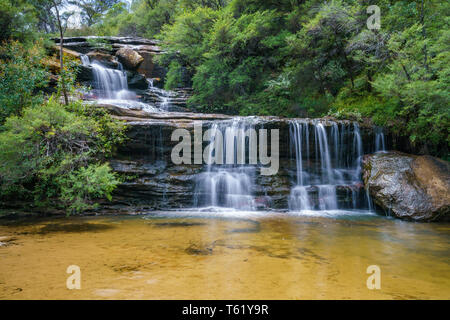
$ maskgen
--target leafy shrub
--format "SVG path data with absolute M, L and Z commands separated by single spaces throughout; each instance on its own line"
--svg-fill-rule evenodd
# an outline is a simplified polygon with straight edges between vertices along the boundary
M 96 199 L 105 198 L 112 201 L 112 193 L 116 187 L 121 181 L 111 170 L 107 163 L 103 164 L 92 164 L 87 167 L 81 167 L 80 169 L 58 178 L 58 183 L 61 187 L 61 194 L 60 198 L 67 208 L 68 211 L 76 213 L 98 207 L 97 203 L 92 203 L 92 200 Z
M 93 106 L 85 106 L 80 103 L 72 103 L 67 106 L 62 105 L 50 99 L 48 103 L 32 107 L 28 107 L 23 110 L 23 116 L 12 116 L 7 119 L 4 126 L 4 131 L 0 133 L 0 160 L 2 164 L 0 168 L 1 194 L 3 198 L 11 196 L 11 192 L 18 192 L 13 197 L 33 200 L 35 205 L 66 208 L 70 212 L 91 208 L 91 198 L 110 197 L 111 192 L 119 182 L 116 176 L 101 165 L 114 152 L 114 147 L 124 140 L 123 126 L 115 121 L 104 112 Z M 93 187 L 92 184 L 98 182 L 105 185 Z M 86 180 L 89 173 L 94 174 L 87 183 Z
M 182 72 L 182 67 L 178 61 L 174 60 L 169 64 L 169 69 L 166 75 L 165 85 L 164 85 L 166 90 L 170 90 L 176 88 L 182 87 L 183 85 Z

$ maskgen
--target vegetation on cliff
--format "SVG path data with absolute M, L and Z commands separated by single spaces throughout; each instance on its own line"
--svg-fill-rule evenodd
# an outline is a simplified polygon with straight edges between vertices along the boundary
M 67 90 L 75 97 L 77 63 L 69 56 L 64 55 L 63 71 L 57 60 L 54 43 L 49 40 L 49 35 L 42 34 L 41 25 L 41 13 L 52 14 L 51 4 L 44 10 L 45 1 L 19 1 L 14 4 L 10 1 L 0 2 L 0 24 L 5 30 L 0 37 L 2 44 L 0 49 L 0 201 L 12 204 L 25 201 L 43 209 L 54 208 L 64 210 L 68 213 L 81 212 L 95 207 L 97 199 L 106 198 L 110 200 L 112 192 L 121 181 L 108 165 L 107 160 L 116 148 L 124 139 L 124 125 L 112 118 L 103 109 L 85 105 L 75 99 L 66 105 L 61 103 L 62 89 Z M 50 70 L 60 76 L 51 75 Z
M 420 152 L 433 154 L 448 158 L 450 109 L 449 104 L 449 23 L 450 5 L 444 1 L 400 1 L 380 0 L 375 3 L 355 0 L 259 1 L 252 0 L 208 1 L 188 0 L 178 1 L 168 0 L 142 1 L 134 1 L 129 11 L 124 5 L 119 4 L 91 29 L 110 35 L 130 35 L 160 38 L 169 54 L 162 59 L 169 71 L 169 80 L 165 88 L 192 85 L 195 91 L 190 104 L 200 111 L 248 115 L 317 116 L 329 114 L 339 117 L 371 117 L 376 124 L 390 127 L 395 134 L 409 136 L 411 143 L 420 146 Z M 381 11 L 381 29 L 369 30 L 366 23 L 370 15 L 366 10 L 370 4 L 377 4 Z M 190 83 L 182 83 L 182 72 L 189 74 Z

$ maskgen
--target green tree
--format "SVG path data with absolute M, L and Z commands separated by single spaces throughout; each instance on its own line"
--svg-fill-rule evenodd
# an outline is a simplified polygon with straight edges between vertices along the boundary
M 91 26 L 96 23 L 99 22 L 105 12 L 106 12 L 115 5 L 121 1 L 119 0 L 78 0 L 76 1 L 69 1 L 69 4 L 79 7 L 81 9 L 80 13 L 81 13 L 82 22 L 88 26 Z

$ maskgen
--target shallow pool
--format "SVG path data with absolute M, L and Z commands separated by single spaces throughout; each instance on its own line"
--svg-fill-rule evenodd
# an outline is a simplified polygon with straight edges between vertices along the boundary
M 428 224 L 405 222 L 362 212 L 334 212 L 319 215 L 309 212 L 295 214 L 228 211 L 205 211 L 194 210 L 181 212 L 155 212 L 146 216 L 114 216 L 0 220 L 0 249 L 0 299 L 416 299 L 450 299 L 450 223 Z M 81 290 L 70 290 L 66 288 L 67 268 L 71 265 L 79 266 L 81 273 Z M 366 272 L 371 264 L 380 267 L 381 289 L 369 290 L 366 283 L 369 276 Z

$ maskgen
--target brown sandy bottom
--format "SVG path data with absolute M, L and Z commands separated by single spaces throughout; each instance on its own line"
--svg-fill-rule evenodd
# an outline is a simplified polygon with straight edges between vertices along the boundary
M 162 216 L 110 217 L 64 217 L 48 219 L 0 220 L 0 299 L 450 299 L 450 264 L 449 257 L 450 223 L 424 224 L 404 222 L 383 217 L 355 217 L 340 219 L 323 217 L 275 215 L 266 217 L 224 218 Z M 81 290 L 70 290 L 66 288 L 67 267 L 75 264 L 81 268 Z M 369 290 L 365 284 L 370 275 L 365 272 L 369 265 L 378 265 L 381 270 L 381 290 Z

